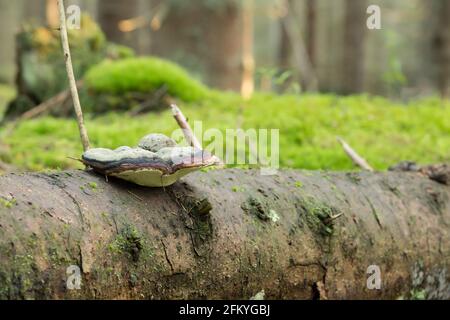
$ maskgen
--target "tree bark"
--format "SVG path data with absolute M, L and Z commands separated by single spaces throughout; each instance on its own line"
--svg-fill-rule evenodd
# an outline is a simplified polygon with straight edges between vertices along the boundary
M 228 169 L 194 173 L 169 188 L 145 188 L 112 179 L 107 183 L 104 177 L 85 171 L 69 171 L 54 173 L 9 174 L 0 178 L 0 298 L 89 298 L 157 299 L 162 298 L 249 298 L 264 289 L 267 299 L 297 299 L 326 298 L 337 299 L 398 298 L 424 289 L 428 298 L 450 299 L 449 274 L 445 272 L 450 268 L 450 188 L 415 173 L 388 172 L 384 173 L 337 173 L 284 170 L 273 176 L 261 176 L 257 170 Z M 381 290 L 367 288 L 367 269 L 372 264 L 380 267 Z M 67 268 L 73 264 L 81 269 L 80 289 L 68 290 L 66 286 L 68 279 Z

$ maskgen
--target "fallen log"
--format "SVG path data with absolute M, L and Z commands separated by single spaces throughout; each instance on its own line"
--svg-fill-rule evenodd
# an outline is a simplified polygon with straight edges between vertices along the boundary
M 264 289 L 265 299 L 388 299 L 414 296 L 418 291 L 433 299 L 450 299 L 450 187 L 413 172 L 359 172 L 339 173 L 284 170 L 273 176 L 261 176 L 257 170 L 228 169 L 194 173 L 168 188 L 143 188 L 121 181 L 110 179 L 86 171 L 68 171 L 49 173 L 10 174 L 0 177 L 0 299 L 36 298 L 41 299 L 115 298 L 136 299 L 182 299 L 227 298 L 248 299 Z M 379 290 L 371 285 L 373 265 L 379 268 Z

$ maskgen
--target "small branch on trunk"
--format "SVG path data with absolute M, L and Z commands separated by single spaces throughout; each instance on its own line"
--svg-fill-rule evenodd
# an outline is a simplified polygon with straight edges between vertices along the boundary
M 164 84 L 153 93 L 150 98 L 145 101 L 141 104 L 134 110 L 130 112 L 130 116 L 136 116 L 140 114 L 148 111 L 152 108 L 156 107 L 162 101 L 164 97 L 167 93 L 168 89 L 167 85 Z
M 171 107 L 173 116 L 182 130 L 186 140 L 189 145 L 195 148 L 202 150 L 202 147 L 200 143 L 195 136 L 190 126 L 185 117 L 177 105 L 171 103 Z
M 70 89 L 73 101 L 73 103 L 77 119 L 78 129 L 79 127 L 80 136 L 84 151 L 88 150 L 90 146 L 89 140 L 86 128 L 84 124 L 83 116 L 78 94 L 73 68 L 71 60 L 70 50 L 66 25 L 65 7 L 64 6 L 63 0 L 58 0 L 58 5 L 60 22 L 60 26 L 61 40 L 65 59 L 66 69 L 68 76 Z
M 10 136 L 20 123 L 22 121 L 31 119 L 51 110 L 57 106 L 63 104 L 69 98 L 70 94 L 70 90 L 69 89 L 62 91 L 58 94 L 21 114 L 17 119 L 15 119 L 7 124 L 2 136 L 6 137 Z M 76 83 L 78 87 L 81 87 L 83 82 L 81 80 Z
M 65 102 L 68 97 L 69 99 L 70 93 L 70 89 L 65 89 L 67 90 L 62 91 L 56 95 L 25 112 L 19 117 L 19 121 L 23 120 L 27 120 L 38 116 L 43 113 L 51 110 L 57 106 Z M 80 80 L 76 82 L 77 89 L 82 87 L 84 81 Z
M 347 144 L 344 140 L 339 137 L 337 137 L 338 142 L 341 144 L 345 152 L 351 159 L 354 163 L 356 165 L 362 169 L 365 170 L 373 172 L 374 170 L 367 162 L 366 160 L 359 155 L 358 155 L 356 151 L 351 148 L 349 144 Z
M 172 103 L 171 105 L 172 113 L 179 126 L 182 130 L 186 140 L 189 145 L 197 149 L 203 150 L 202 146 L 195 136 L 190 126 L 185 117 L 177 105 Z M 218 157 L 214 155 L 213 156 L 215 163 L 215 165 L 219 167 L 223 167 L 224 165 L 223 161 Z

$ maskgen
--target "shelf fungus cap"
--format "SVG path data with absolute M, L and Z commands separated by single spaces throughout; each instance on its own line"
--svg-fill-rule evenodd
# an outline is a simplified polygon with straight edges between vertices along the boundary
M 151 134 L 144 137 L 139 143 L 138 147 L 132 148 L 125 145 L 114 150 L 103 148 L 98 148 L 87 150 L 82 156 L 83 163 L 91 167 L 99 173 L 129 181 L 139 185 L 150 187 L 159 187 L 171 185 L 183 176 L 197 170 L 217 164 L 217 158 L 206 151 L 189 147 L 178 146 L 175 141 L 161 134 Z
M 149 151 L 156 152 L 161 149 L 165 147 L 170 147 L 172 148 L 177 146 L 176 142 L 172 139 L 162 134 L 156 133 L 152 134 L 150 134 L 146 136 L 141 139 L 138 145 L 141 148 Z

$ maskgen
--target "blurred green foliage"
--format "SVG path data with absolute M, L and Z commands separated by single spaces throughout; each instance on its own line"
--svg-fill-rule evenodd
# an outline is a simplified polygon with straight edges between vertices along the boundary
M 327 94 L 289 95 L 257 94 L 249 101 L 243 101 L 239 95 L 231 93 L 215 93 L 200 101 L 179 105 L 191 123 L 196 120 L 203 120 L 203 129 L 216 128 L 223 132 L 228 128 L 236 128 L 240 123 L 243 129 L 252 128 L 274 128 L 280 130 L 280 163 L 282 167 L 290 167 L 310 169 L 328 169 L 341 170 L 355 168 L 336 140 L 336 136 L 342 137 L 373 166 L 378 169 L 385 169 L 389 166 L 403 160 L 411 160 L 423 163 L 450 162 L 450 103 L 444 103 L 439 99 L 418 100 L 407 104 L 401 104 L 382 98 L 363 95 L 344 97 Z M 1 156 L 3 161 L 10 162 L 27 169 L 38 170 L 49 168 L 61 168 L 82 167 L 79 163 L 67 157 L 79 157 L 82 152 L 75 120 L 47 117 L 23 122 L 6 141 L 11 147 L 10 154 Z M 152 132 L 159 132 L 169 135 L 178 127 L 168 110 L 163 112 L 146 114 L 138 117 L 130 117 L 123 113 L 110 113 L 94 118 L 87 118 L 86 121 L 92 145 L 98 147 L 116 148 L 121 145 L 135 146 L 141 137 Z
M 5 111 L 6 106 L 9 101 L 13 99 L 16 93 L 15 89 L 12 87 L 8 85 L 2 84 L 0 84 L 0 120 L 1 120 L 3 112 Z
M 18 55 L 17 60 L 19 68 L 17 83 L 19 87 L 19 94 L 6 110 L 5 118 L 12 118 L 49 99 L 67 88 L 67 75 L 61 47 L 59 30 L 46 27 L 31 25 L 25 25 L 22 30 L 17 36 Z M 97 24 L 87 15 L 82 15 L 81 19 L 82 29 L 68 30 L 74 73 L 77 79 L 81 79 L 87 70 L 106 58 L 119 59 L 135 56 L 133 50 L 127 47 L 107 42 L 105 36 Z M 57 115 L 60 110 L 54 110 Z

